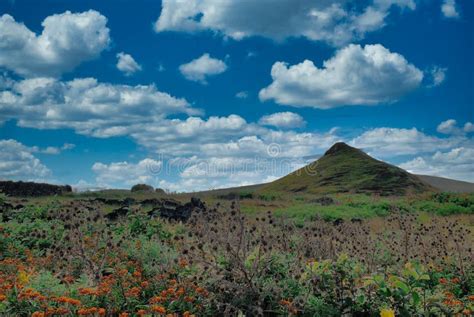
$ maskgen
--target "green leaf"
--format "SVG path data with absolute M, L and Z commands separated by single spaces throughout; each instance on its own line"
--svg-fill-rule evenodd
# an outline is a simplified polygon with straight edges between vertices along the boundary
M 410 289 L 408 285 L 403 282 L 399 280 L 395 282 L 395 286 L 400 289 L 406 294 L 408 294 L 410 291 Z
M 427 274 L 422 274 L 419 279 L 422 280 L 430 280 L 430 276 Z
M 421 301 L 420 295 L 416 292 L 413 292 L 412 295 L 413 301 L 415 306 L 419 305 L 419 304 Z
M 374 281 L 378 284 L 380 284 L 384 281 L 384 277 L 381 275 L 374 275 L 373 277 Z
M 358 296 L 357 295 L 356 301 L 359 305 L 363 305 L 365 303 L 366 299 L 364 295 L 362 294 Z

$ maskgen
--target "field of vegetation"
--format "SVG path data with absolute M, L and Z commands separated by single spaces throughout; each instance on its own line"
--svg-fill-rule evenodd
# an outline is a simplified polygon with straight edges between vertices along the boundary
M 401 198 L 340 194 L 319 197 L 300 195 L 281 196 L 277 194 L 240 191 L 202 197 L 207 207 L 184 222 L 169 221 L 150 214 L 150 206 L 138 203 L 130 205 L 126 213 L 117 218 L 106 217 L 115 208 L 92 199 L 101 196 L 120 198 L 131 196 L 131 192 L 115 192 L 26 199 L 0 197 L 0 203 L 14 201 L 22 206 L 13 212 L 3 212 L 0 224 L 0 316 L 290 316 L 471 316 L 474 309 L 474 257 L 473 252 L 474 194 L 431 193 Z M 163 194 L 152 193 L 148 195 L 134 195 L 137 201 L 152 197 L 160 198 Z M 174 195 L 176 200 L 189 201 L 189 195 Z

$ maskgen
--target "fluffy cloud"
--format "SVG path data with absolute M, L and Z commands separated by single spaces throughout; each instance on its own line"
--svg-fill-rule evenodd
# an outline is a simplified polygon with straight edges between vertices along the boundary
M 417 157 L 407 162 L 401 164 L 400 167 L 405 169 L 413 173 L 439 176 L 474 182 L 474 148 L 458 147 L 445 152 L 438 151 L 434 155 L 426 157 Z
M 415 2 L 411 0 L 374 0 L 362 6 L 355 6 L 351 3 L 343 0 L 331 1 L 322 1 L 304 0 L 298 1 L 282 0 L 239 1 L 225 0 L 163 0 L 162 9 L 159 19 L 155 23 L 155 31 L 179 31 L 192 32 L 204 30 L 212 30 L 237 40 L 252 36 L 262 36 L 278 40 L 290 37 L 305 37 L 311 40 L 323 41 L 336 45 L 349 42 L 355 39 L 363 38 L 366 33 L 377 30 L 383 27 L 393 5 L 400 8 L 415 9 Z
M 77 133 L 97 137 L 129 136 L 139 144 L 154 152 L 166 153 L 170 156 L 211 155 L 220 157 L 228 155 L 246 156 L 267 155 L 267 147 L 274 142 L 280 145 L 283 155 L 311 155 L 315 150 L 329 145 L 338 137 L 334 134 L 296 133 L 292 131 L 279 132 L 254 123 L 250 123 L 238 115 L 202 118 L 194 116 L 200 113 L 185 100 L 176 98 L 159 91 L 153 86 L 134 86 L 100 83 L 91 78 L 73 80 L 64 82 L 49 78 L 35 78 L 15 82 L 7 89 L 0 92 L 0 121 L 15 119 L 19 126 L 43 129 L 74 129 Z M 173 114 L 190 115 L 186 118 L 168 118 Z
M 443 14 L 446 18 L 457 18 L 459 17 L 459 13 L 457 9 L 456 1 L 454 0 L 444 0 L 442 6 L 441 5 L 441 10 Z
M 162 182 L 160 186 L 173 191 L 190 191 L 203 190 L 213 188 L 219 188 L 243 186 L 259 183 L 264 183 L 272 181 L 289 173 L 304 165 L 303 159 L 287 160 L 275 159 L 223 157 L 221 158 L 211 158 L 203 159 L 191 158 L 180 174 L 180 179 L 176 182 Z
M 202 84 L 207 84 L 207 77 L 217 75 L 222 73 L 227 70 L 227 65 L 221 60 L 212 58 L 207 52 L 200 57 L 180 66 L 179 69 L 183 76 L 187 79 L 191 81 L 196 81 Z
M 159 161 L 148 158 L 146 158 L 135 164 L 126 162 L 116 162 L 108 164 L 104 164 L 99 162 L 95 163 L 92 167 L 93 172 L 96 174 L 96 183 L 100 186 L 106 187 L 121 186 L 126 186 L 128 187 L 138 183 L 143 183 L 154 184 L 156 175 L 162 169 L 162 161 Z
M 262 101 L 273 99 L 279 104 L 285 105 L 317 108 L 324 109 L 347 105 L 374 105 L 382 103 L 393 102 L 419 86 L 423 78 L 423 73 L 399 54 L 391 52 L 380 44 L 362 46 L 352 44 L 337 51 L 334 57 L 324 62 L 322 68 L 316 67 L 312 61 L 306 60 L 299 64 L 291 66 L 283 62 L 277 62 L 272 66 L 271 74 L 273 81 L 270 85 L 260 91 L 259 96 Z
M 16 82 L 8 89 L 0 91 L 0 120 L 17 119 L 20 126 L 44 129 L 71 128 L 81 134 L 92 135 L 98 137 L 125 135 L 131 133 L 131 129 L 143 129 L 139 126 L 147 123 L 152 124 L 162 120 L 168 115 L 177 113 L 194 114 L 201 113 L 196 109 L 192 108 L 186 100 L 173 97 L 166 93 L 158 91 L 154 85 L 141 85 L 135 86 L 100 83 L 95 79 L 91 78 L 77 79 L 65 82 L 49 78 L 34 78 Z
M 457 126 L 457 124 L 456 120 L 452 119 L 448 119 L 448 120 L 441 122 L 437 127 L 437 131 L 444 134 L 457 134 L 461 131 L 460 130 Z
M 431 83 L 430 87 L 435 87 L 440 85 L 445 81 L 446 77 L 447 68 L 443 68 L 438 66 L 434 66 L 429 72 L 432 78 L 432 85 Z
M 43 180 L 50 177 L 51 171 L 36 158 L 32 153 L 32 149 L 14 140 L 10 139 L 8 140 L 0 140 L 0 179 L 11 180 Z
M 303 118 L 299 115 L 295 113 L 291 112 L 280 112 L 269 115 L 264 116 L 259 120 L 259 124 L 273 126 L 279 128 L 292 128 L 303 127 L 306 123 Z
M 142 69 L 140 65 L 136 62 L 132 56 L 123 52 L 121 52 L 116 55 L 118 60 L 116 65 L 117 69 L 129 76 L 136 72 L 141 70 Z
M 474 132 L 474 124 L 470 122 L 466 122 L 463 127 L 459 127 L 456 120 L 452 119 L 448 119 L 448 120 L 442 122 L 437 126 L 437 130 L 439 133 L 451 135 L 460 135 L 469 133 Z
M 390 128 L 384 127 L 369 130 L 354 138 L 350 143 L 354 146 L 363 149 L 373 155 L 384 157 L 392 157 L 400 155 L 415 155 L 421 153 L 432 153 L 437 150 L 446 150 L 464 144 L 472 142 L 463 137 L 440 138 L 428 135 L 414 128 L 408 129 Z
M 469 133 L 474 132 L 474 124 L 470 122 L 466 122 L 463 128 L 464 132 Z
M 7 14 L 0 17 L 0 67 L 4 67 L 24 76 L 57 76 L 64 72 L 70 71 L 82 62 L 98 57 L 103 50 L 108 47 L 110 41 L 109 30 L 106 25 L 107 19 L 97 11 L 90 10 L 82 13 L 72 13 L 68 11 L 47 17 L 42 23 L 43 29 L 42 33 L 38 35 L 33 32 L 23 24 L 15 21 L 13 17 Z

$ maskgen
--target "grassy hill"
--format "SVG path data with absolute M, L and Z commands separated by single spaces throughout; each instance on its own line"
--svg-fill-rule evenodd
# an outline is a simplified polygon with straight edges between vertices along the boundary
M 375 159 L 360 150 L 341 142 L 335 144 L 318 160 L 288 175 L 262 187 L 259 191 L 264 192 L 303 192 L 319 194 L 348 192 L 353 193 L 378 193 L 384 195 L 403 195 L 409 193 L 417 193 L 436 190 L 434 188 L 417 177 L 397 167 Z

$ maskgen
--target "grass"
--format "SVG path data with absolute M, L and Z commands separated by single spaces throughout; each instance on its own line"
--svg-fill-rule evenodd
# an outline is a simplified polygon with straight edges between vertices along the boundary
M 444 216 L 464 214 L 469 215 L 474 213 L 474 194 L 447 194 L 432 193 L 428 194 L 401 197 L 396 196 L 385 197 L 363 194 L 333 194 L 322 196 L 317 196 L 309 194 L 301 194 L 297 196 L 285 195 L 280 195 L 274 200 L 254 198 L 240 201 L 241 210 L 248 215 L 258 215 L 269 210 L 273 211 L 276 216 L 292 219 L 299 225 L 320 218 L 329 221 L 339 219 L 350 220 L 355 218 L 364 219 L 387 216 L 393 211 Z M 317 197 L 329 197 L 335 202 L 330 205 L 324 206 L 315 202 Z

